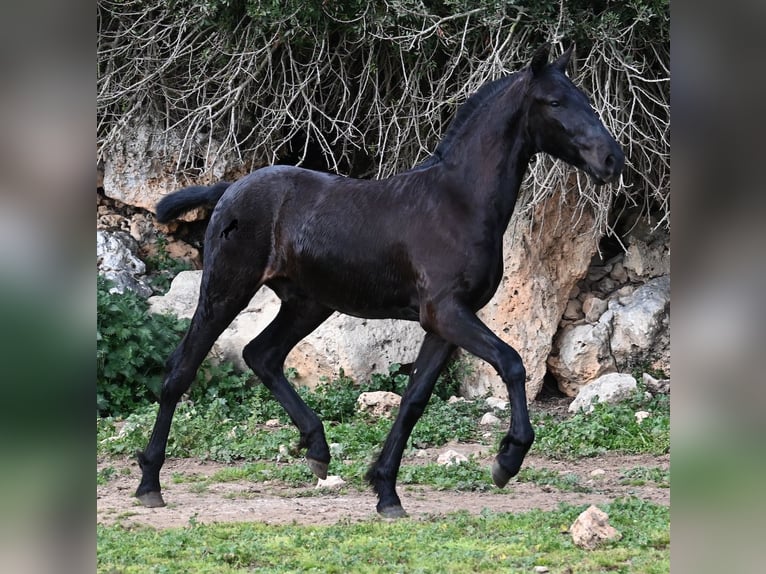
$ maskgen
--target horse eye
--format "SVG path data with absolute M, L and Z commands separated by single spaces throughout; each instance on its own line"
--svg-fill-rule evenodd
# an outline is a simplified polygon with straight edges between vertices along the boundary
M 557 100 L 551 100 L 548 104 L 552 107 L 558 107 L 560 106 L 560 102 Z

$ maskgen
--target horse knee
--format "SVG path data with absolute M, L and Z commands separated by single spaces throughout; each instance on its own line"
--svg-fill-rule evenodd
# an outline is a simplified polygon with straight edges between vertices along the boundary
M 512 352 L 505 354 L 502 361 L 501 373 L 500 374 L 507 385 L 524 385 L 526 380 L 526 370 L 522 360 L 518 353 Z
M 511 383 L 524 384 L 526 380 L 526 370 L 522 362 L 520 360 L 513 363 L 511 367 L 508 370 L 508 378 Z

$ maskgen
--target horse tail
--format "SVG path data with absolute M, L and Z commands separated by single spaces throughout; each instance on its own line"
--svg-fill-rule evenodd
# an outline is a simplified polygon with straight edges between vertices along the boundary
M 162 198 L 158 203 L 156 207 L 156 220 L 161 223 L 166 223 L 188 211 L 196 207 L 204 205 L 214 206 L 222 196 L 226 190 L 232 183 L 223 181 L 210 186 L 195 186 L 187 187 L 172 193 Z

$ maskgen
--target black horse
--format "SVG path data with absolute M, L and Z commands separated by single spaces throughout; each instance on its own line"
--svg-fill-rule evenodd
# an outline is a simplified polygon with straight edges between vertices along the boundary
M 395 485 L 404 448 L 432 393 L 436 379 L 457 346 L 493 365 L 508 388 L 512 412 L 511 423 L 492 468 L 493 482 L 501 488 L 517 473 L 535 437 L 527 410 L 524 367 L 520 354 L 490 331 L 475 315 L 493 297 L 503 274 L 502 239 L 513 211 L 522 179 L 532 155 L 543 151 L 587 172 L 598 185 L 618 179 L 624 164 L 624 153 L 596 115 L 585 95 L 564 74 L 573 48 L 549 65 L 547 44 L 538 50 L 526 69 L 483 85 L 458 111 L 445 136 L 429 159 L 408 171 L 383 180 L 359 180 L 286 166 L 266 166 L 233 183 L 183 189 L 160 200 L 156 218 L 163 223 L 203 203 L 215 206 L 206 232 L 204 268 L 198 305 L 186 335 L 168 360 L 157 419 L 147 449 L 138 455 L 143 477 L 135 494 L 145 506 L 163 506 L 159 477 L 174 409 L 216 339 L 264 284 L 281 298 L 281 307 L 273 322 L 244 348 L 242 357 L 283 406 L 298 429 L 308 464 L 316 477 L 326 477 L 330 455 L 321 421 L 296 393 L 283 374 L 283 364 L 290 350 L 336 311 L 363 318 L 390 318 L 418 321 L 426 333 L 397 416 L 378 458 L 366 475 L 378 496 L 377 512 L 392 517 L 405 515 Z

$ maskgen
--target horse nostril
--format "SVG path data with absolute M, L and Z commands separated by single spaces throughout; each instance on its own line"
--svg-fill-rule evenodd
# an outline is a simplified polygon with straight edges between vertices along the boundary
M 609 154 L 605 159 L 605 167 L 606 167 L 611 170 L 615 167 L 616 162 L 616 158 L 611 154 Z

